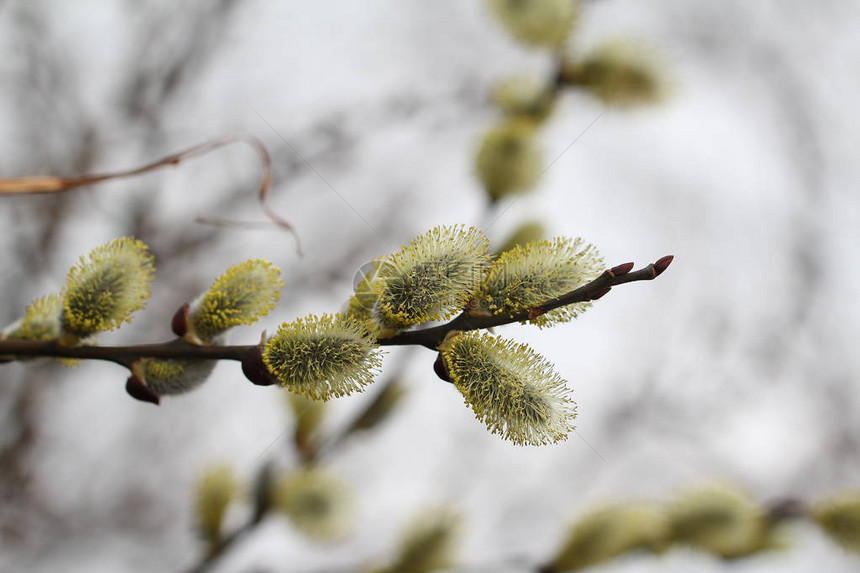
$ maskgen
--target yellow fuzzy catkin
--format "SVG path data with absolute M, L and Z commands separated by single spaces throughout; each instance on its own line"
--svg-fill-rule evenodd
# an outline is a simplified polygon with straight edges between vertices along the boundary
M 524 193 L 533 189 L 545 166 L 542 151 L 536 139 L 537 124 L 531 120 L 514 118 L 502 122 L 490 129 L 484 136 L 475 157 L 475 171 L 491 202 L 497 202 L 507 197 Z
M 134 371 L 142 383 L 155 394 L 159 396 L 181 394 L 193 390 L 206 381 L 217 364 L 217 361 L 209 360 L 173 360 L 165 359 L 145 358 L 138 361 L 134 367 Z
M 476 308 L 496 314 L 506 314 L 510 316 L 533 308 L 551 299 L 567 293 L 594 279 L 602 272 L 603 262 L 595 247 L 578 238 L 574 239 L 561 237 L 551 241 L 547 240 L 534 241 L 523 245 L 517 245 L 502 253 L 493 263 L 480 289 Z M 530 321 L 543 327 L 569 321 L 589 307 L 590 303 L 578 303 L 558 308 L 534 318 Z
M 154 274 L 153 257 L 144 243 L 129 237 L 122 237 L 95 248 L 70 270 L 63 296 L 63 308 L 61 323 L 66 343 L 74 343 L 101 331 L 113 330 L 122 323 L 131 320 L 132 313 L 143 308 L 150 294 L 149 286 Z
M 572 85 L 579 86 L 592 94 L 608 106 L 627 107 L 660 103 L 667 97 L 669 90 L 665 74 L 655 55 L 645 47 L 625 41 L 612 41 L 601 44 L 581 61 L 571 60 L 565 63 L 562 74 L 565 81 Z
M 372 282 L 377 298 L 373 313 L 374 318 L 381 329 L 399 329 L 429 321 L 448 318 L 455 312 L 462 309 L 480 283 L 489 264 L 489 240 L 482 232 L 473 227 L 456 225 L 437 227 L 417 237 L 399 251 L 384 260 Z
M 195 514 L 198 530 L 204 539 L 214 545 L 218 543 L 221 537 L 221 529 L 224 516 L 239 487 L 238 482 L 231 467 L 224 465 L 218 465 L 210 468 L 201 476 L 197 482 L 195 490 Z
M 668 522 L 664 514 L 651 504 L 639 503 L 611 505 L 586 514 L 573 525 L 553 563 L 554 570 L 559 572 L 579 570 L 608 561 L 627 552 L 635 550 L 656 551 L 662 550 L 666 546 L 669 533 Z
M 529 120 L 540 123 L 549 118 L 555 107 L 558 91 L 544 80 L 520 77 L 515 77 L 504 80 L 495 86 L 490 97 L 491 102 L 508 117 Z
M 266 342 L 263 352 L 263 360 L 267 368 L 280 383 L 294 392 L 315 400 L 325 400 L 350 394 L 359 391 L 372 382 L 375 371 L 381 364 L 381 354 L 376 341 L 362 324 L 354 318 L 339 315 L 310 316 L 282 324 L 275 336 Z
M 62 295 L 54 294 L 39 298 L 31 303 L 26 309 L 23 317 L 7 327 L 0 334 L 0 339 L 33 341 L 44 342 L 57 339 L 60 333 L 60 316 L 62 312 Z
M 192 304 L 189 313 L 187 337 L 197 342 L 208 343 L 231 327 L 255 322 L 261 317 L 267 315 L 277 302 L 280 296 L 279 290 L 285 285 L 280 278 L 280 270 L 269 261 L 253 259 L 231 267 L 216 279 L 208 291 Z
M 682 495 L 668 507 L 672 541 L 678 543 L 687 543 L 701 548 L 726 559 L 744 556 L 762 549 L 769 544 L 767 521 L 760 508 L 742 491 L 734 487 L 714 484 L 705 486 Z
M 860 554 L 860 492 L 853 492 L 840 495 L 815 506 L 812 511 L 812 518 L 825 532 L 831 538 L 847 549 Z
M 558 48 L 562 47 L 570 34 L 577 17 L 577 2 L 573 0 L 490 0 L 490 4 L 499 20 L 512 36 L 525 44 L 537 47 Z
M 306 467 L 286 476 L 275 484 L 272 498 L 273 506 L 287 517 L 297 530 L 309 537 L 320 540 L 332 540 L 343 536 L 350 528 L 353 522 L 353 501 L 347 486 L 341 481 L 319 467 Z
M 574 428 L 573 421 L 576 416 L 576 408 L 565 381 L 554 371 L 552 365 L 526 345 L 519 344 L 484 333 L 472 331 L 449 336 L 440 348 L 449 376 L 479 420 L 485 423 L 489 430 L 518 445 L 541 445 L 565 440 Z
M 454 568 L 459 539 L 461 521 L 460 514 L 449 508 L 440 508 L 425 511 L 415 518 L 403 535 L 395 558 L 392 564 L 383 570 L 387 573 L 427 573 Z

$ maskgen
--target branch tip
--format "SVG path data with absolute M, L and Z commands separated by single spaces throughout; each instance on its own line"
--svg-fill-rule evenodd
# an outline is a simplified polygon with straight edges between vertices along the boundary
M 661 274 L 667 269 L 674 259 L 674 255 L 668 255 L 663 257 L 662 257 L 653 263 L 655 274 L 655 278 Z

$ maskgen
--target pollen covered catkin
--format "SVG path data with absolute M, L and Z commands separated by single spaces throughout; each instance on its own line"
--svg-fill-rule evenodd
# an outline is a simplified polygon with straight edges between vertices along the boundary
M 490 255 L 488 238 L 476 228 L 457 225 L 437 227 L 417 237 L 399 251 L 383 260 L 372 282 L 376 295 L 376 299 L 373 316 L 381 331 L 395 332 L 399 329 L 429 321 L 445 319 L 463 308 L 478 287 L 488 268 Z
M 375 340 L 360 321 L 348 316 L 327 314 L 319 317 L 312 315 L 281 325 L 276 335 L 266 342 L 263 351 L 263 361 L 269 371 L 282 384 L 294 392 L 315 400 L 325 400 L 350 394 L 359 391 L 372 382 L 376 370 L 381 364 L 381 353 Z
M 280 278 L 280 270 L 269 261 L 253 259 L 231 267 L 216 279 L 207 291 L 191 304 L 187 321 L 187 332 L 184 337 L 191 342 L 201 344 L 209 344 L 231 327 L 246 324 L 252 324 L 270 312 L 275 306 L 280 297 L 279 290 L 285 285 Z
M 479 420 L 485 423 L 489 430 L 518 445 L 539 445 L 557 442 L 566 439 L 574 427 L 576 408 L 565 381 L 555 372 L 552 365 L 526 345 L 517 343 L 484 333 L 472 332 L 451 335 L 439 348 L 451 379 Z
M 57 339 L 60 333 L 60 317 L 63 308 L 61 295 L 55 294 L 42 297 L 34 301 L 26 308 L 24 316 L 7 327 L 0 334 L 0 339 L 44 342 Z
M 144 308 L 150 295 L 150 284 L 154 274 L 153 256 L 142 242 L 129 237 L 122 237 L 109 242 L 94 249 L 70 269 L 63 295 L 63 309 L 61 320 L 64 343 L 74 344 L 99 332 L 113 330 L 123 323 L 130 321 L 133 312 Z
M 510 316 L 528 310 L 549 300 L 567 293 L 591 281 L 602 272 L 603 261 L 595 247 L 578 238 L 559 237 L 552 240 L 540 240 L 514 246 L 500 255 L 493 263 L 478 295 L 481 304 L 475 308 L 488 309 L 492 314 L 506 314 Z M 577 303 L 556 309 L 535 318 L 532 322 L 542 327 L 569 321 L 589 307 L 590 303 Z

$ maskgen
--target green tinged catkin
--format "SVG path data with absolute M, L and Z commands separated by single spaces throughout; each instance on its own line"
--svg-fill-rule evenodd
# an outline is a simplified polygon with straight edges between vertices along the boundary
M 180 360 L 145 358 L 136 362 L 133 369 L 139 381 L 157 396 L 181 394 L 193 390 L 207 380 L 217 364 L 217 361 L 209 360 Z
M 860 492 L 845 493 L 816 505 L 812 510 L 811 516 L 814 522 L 820 526 L 828 536 L 837 542 L 846 549 L 860 554 Z
M 24 316 L 7 327 L 0 334 L 0 339 L 45 342 L 57 339 L 60 334 L 60 317 L 63 308 L 61 295 L 55 294 L 42 297 L 34 301 L 26 308 Z
M 372 382 L 376 370 L 381 365 L 381 353 L 375 339 L 361 322 L 349 316 L 325 314 L 319 317 L 312 315 L 281 325 L 275 336 L 266 342 L 263 351 L 263 361 L 269 371 L 282 384 L 294 392 L 315 400 L 325 400 L 350 394 L 359 391 Z
M 449 508 L 440 508 L 425 511 L 415 518 L 405 531 L 401 539 L 396 556 L 389 566 L 374 573 L 426 573 L 451 569 L 455 564 L 461 526 L 461 518 L 457 512 Z
M 153 257 L 144 243 L 129 237 L 123 237 L 109 242 L 94 249 L 70 269 L 63 295 L 63 308 L 61 323 L 64 343 L 74 344 L 99 332 L 113 330 L 124 322 L 130 321 L 132 312 L 143 308 L 150 295 L 150 283 L 154 274 Z
M 508 197 L 525 193 L 533 189 L 545 166 L 543 153 L 536 137 L 538 124 L 533 120 L 517 117 L 503 121 L 492 127 L 485 133 L 475 156 L 475 171 L 491 202 L 495 203 Z
M 473 227 L 456 225 L 436 227 L 417 237 L 397 252 L 383 260 L 371 284 L 376 295 L 373 316 L 382 335 L 390 334 L 409 326 L 450 317 L 453 313 L 461 310 L 477 288 L 485 274 L 489 264 L 489 240 L 482 232 Z
M 514 38 L 529 46 L 558 49 L 563 46 L 572 30 L 578 14 L 576 0 L 490 0 L 490 4 L 499 21 Z
M 343 482 L 319 467 L 305 467 L 285 476 L 274 485 L 272 496 L 273 506 L 289 519 L 295 528 L 308 537 L 322 541 L 340 538 L 351 528 L 354 519 L 353 501 L 348 488 Z
M 576 409 L 565 381 L 555 372 L 552 365 L 527 346 L 487 334 L 472 331 L 449 336 L 440 349 L 449 376 L 479 420 L 485 423 L 489 430 L 518 445 L 541 445 L 565 440 L 574 428 Z
M 239 488 L 237 479 L 231 467 L 226 465 L 218 465 L 209 468 L 199 479 L 196 484 L 194 510 L 197 528 L 201 536 L 212 545 L 217 545 L 222 537 L 221 532 L 224 517 Z
M 206 344 L 211 342 L 228 329 L 234 326 L 254 323 L 273 309 L 280 296 L 279 290 L 285 285 L 280 278 L 280 270 L 267 260 L 253 259 L 231 267 L 216 279 L 210 288 L 191 305 L 187 322 L 188 330 L 185 338 L 192 342 Z
M 745 556 L 760 550 L 769 543 L 768 524 L 761 508 L 743 491 L 738 488 L 717 484 L 702 487 L 682 494 L 667 509 L 671 530 L 671 538 L 674 543 L 684 543 L 699 547 L 709 552 L 727 559 Z
M 669 91 L 666 75 L 657 58 L 649 49 L 631 42 L 617 40 L 604 42 L 581 60 L 571 60 L 565 63 L 561 74 L 568 84 L 582 88 L 609 106 L 622 107 L 656 104 L 666 99 Z
M 530 242 L 524 245 L 516 245 L 501 254 L 493 263 L 479 291 L 478 298 L 479 303 L 473 312 L 487 312 L 511 316 L 531 309 L 549 300 L 567 293 L 591 281 L 602 272 L 603 262 L 596 248 L 578 238 L 559 237 L 552 240 L 542 240 Z M 586 309 L 591 303 L 579 303 L 558 308 L 534 318 L 531 322 L 543 327 L 571 320 Z
M 638 550 L 657 552 L 666 547 L 669 534 L 669 523 L 664 514 L 655 505 L 643 503 L 632 503 L 611 505 L 594 511 L 582 517 L 571 527 L 553 564 L 554 570 L 559 572 L 579 570 L 608 561 L 629 551 Z

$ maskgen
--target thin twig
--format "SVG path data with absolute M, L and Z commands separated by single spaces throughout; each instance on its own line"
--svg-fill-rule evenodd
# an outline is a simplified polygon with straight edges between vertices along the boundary
M 177 165 L 183 161 L 204 155 L 222 147 L 235 143 L 245 143 L 251 146 L 257 154 L 262 166 L 262 173 L 258 193 L 258 199 L 265 214 L 275 224 L 291 233 L 295 237 L 297 252 L 301 253 L 299 238 L 292 224 L 273 211 L 268 204 L 268 198 L 272 183 L 272 163 L 270 155 L 262 142 L 255 136 L 244 134 L 230 134 L 186 149 L 133 169 L 99 174 L 92 174 L 75 177 L 64 177 L 44 175 L 13 178 L 0 178 L 0 195 L 14 195 L 60 193 L 72 190 L 83 186 L 96 184 L 112 180 L 132 177 L 165 167 Z
M 229 548 L 246 535 L 254 531 L 259 524 L 259 521 L 249 521 L 223 538 L 217 545 L 213 546 L 203 559 L 188 570 L 188 573 L 203 573 L 207 571 L 226 553 Z

